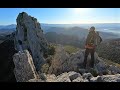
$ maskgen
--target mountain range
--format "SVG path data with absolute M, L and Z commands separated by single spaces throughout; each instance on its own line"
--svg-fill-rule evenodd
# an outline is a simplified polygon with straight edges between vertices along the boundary
M 51 32 L 55 32 L 59 34 L 72 35 L 78 36 L 80 38 L 84 38 L 86 37 L 88 33 L 88 29 L 92 26 L 95 26 L 96 27 L 96 31 L 99 31 L 101 36 L 106 39 L 115 38 L 116 38 L 120 37 L 120 33 L 119 28 L 120 30 L 120 24 L 118 23 L 111 23 L 95 24 L 49 24 L 41 23 L 41 28 L 43 29 L 44 33 Z M 9 25 L 0 25 L 0 33 L 10 33 L 14 31 L 15 31 L 16 27 L 16 24 L 13 24 Z

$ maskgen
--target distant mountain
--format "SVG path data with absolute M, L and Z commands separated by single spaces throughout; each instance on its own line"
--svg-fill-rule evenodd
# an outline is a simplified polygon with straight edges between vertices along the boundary
M 10 34 L 15 31 L 15 28 L 11 29 L 0 29 L 0 35 L 6 35 Z
M 67 27 L 69 28 L 65 27 L 52 27 L 46 30 L 45 29 L 45 33 L 50 32 L 55 32 L 59 34 L 63 34 L 68 35 L 78 36 L 80 38 L 85 38 L 87 36 L 88 32 L 88 30 L 80 27 L 74 26 L 76 27 Z
M 59 34 L 71 35 L 76 36 L 77 36 L 81 39 L 82 38 L 86 38 L 88 34 L 89 30 L 88 32 L 88 29 L 85 29 L 80 27 L 74 26 L 76 27 L 51 27 L 48 29 L 43 31 L 46 33 L 49 32 L 55 32 Z M 100 35 L 103 39 L 108 39 L 119 38 L 120 36 L 117 34 L 110 32 L 99 31 Z
M 110 23 L 94 24 L 51 24 L 41 23 L 41 28 L 43 29 L 44 33 L 51 32 L 61 33 L 67 35 L 76 35 L 80 38 L 84 38 L 86 37 L 88 33 L 88 29 L 92 26 L 95 26 L 97 31 L 99 31 L 101 36 L 103 37 L 101 38 L 107 39 L 112 38 L 116 38 L 120 37 L 120 23 Z M 13 32 L 16 28 L 16 24 L 13 24 L 9 25 L 0 25 L 0 34 L 3 33 L 9 33 Z
M 76 47 L 83 48 L 85 40 L 82 40 L 85 38 L 80 39 L 75 35 L 71 35 L 59 34 L 55 32 L 47 32 L 45 35 L 46 38 L 48 42 L 58 44 L 67 45 L 71 45 Z
M 14 24 L 10 24 L 12 25 L 0 25 L 0 35 L 6 35 L 10 34 L 15 31 L 16 27 L 16 25 Z
M 113 28 L 120 28 L 120 23 L 104 23 L 90 24 L 53 24 L 41 23 L 41 27 L 42 29 L 46 29 L 47 26 L 47 28 L 54 27 L 75 27 L 75 26 L 88 29 L 89 28 L 92 26 L 95 26 L 97 30 L 98 29 L 102 28 L 100 29 Z M 9 29 L 8 28 L 10 29 L 13 28 L 16 28 L 16 24 L 12 24 L 10 25 L 0 25 L 0 29 L 5 28 Z
M 13 24 L 9 25 L 0 25 L 0 29 L 15 29 L 16 28 L 16 24 Z
M 103 40 L 104 39 L 115 39 L 120 37 L 120 36 L 114 33 L 110 32 L 105 32 L 99 31 L 99 33 Z

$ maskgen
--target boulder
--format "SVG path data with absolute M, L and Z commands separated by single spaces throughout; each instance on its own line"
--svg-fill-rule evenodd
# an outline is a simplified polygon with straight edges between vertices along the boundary
M 71 81 L 67 72 L 66 72 L 64 73 L 63 73 L 57 76 L 57 82 L 71 82 Z
M 31 55 L 30 55 L 28 50 L 24 50 L 23 52 L 20 51 L 13 56 L 13 59 L 15 66 L 14 72 L 17 82 L 25 82 L 31 79 L 35 79 L 33 78 L 37 79 L 38 77 L 34 64 L 32 59 Z
M 72 81 L 77 78 L 82 76 L 78 73 L 73 71 L 69 71 L 71 72 L 68 72 L 68 75 L 71 81 Z
M 116 66 L 110 65 L 109 66 L 108 70 L 111 71 L 112 74 L 116 74 L 120 73 L 120 68 Z
M 84 79 L 90 80 L 93 76 L 91 73 L 85 73 L 82 75 Z
M 53 74 L 47 74 L 46 77 L 46 82 L 57 82 L 57 77 Z
M 117 75 L 104 75 L 97 79 L 97 81 L 102 82 L 120 82 L 120 74 L 115 74 Z
M 84 79 L 81 77 L 77 77 L 76 79 L 72 80 L 72 82 L 84 82 Z
M 49 69 L 48 73 L 50 74 L 53 74 L 58 75 L 67 71 L 69 70 L 67 69 L 71 66 L 68 66 L 67 62 L 68 64 L 68 59 L 69 55 L 65 52 L 64 47 L 62 45 L 58 45 L 56 48 L 54 58 L 53 56 L 53 60 L 51 60 L 52 62 L 51 63 L 51 67 L 50 65 Z

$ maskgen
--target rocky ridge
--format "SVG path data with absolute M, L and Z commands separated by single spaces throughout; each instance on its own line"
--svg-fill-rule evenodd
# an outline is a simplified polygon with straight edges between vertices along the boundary
M 38 72 L 40 70 L 41 66 L 45 61 L 44 56 L 43 58 L 43 54 L 47 51 L 47 46 L 48 44 L 45 38 L 44 37 L 43 30 L 41 28 L 40 24 L 37 20 L 37 19 L 28 15 L 27 13 L 23 12 L 19 14 L 16 20 L 17 24 L 15 35 L 15 41 L 14 39 L 15 45 L 15 47 L 17 51 L 22 51 L 27 49 L 31 54 L 33 58 L 33 61 Z

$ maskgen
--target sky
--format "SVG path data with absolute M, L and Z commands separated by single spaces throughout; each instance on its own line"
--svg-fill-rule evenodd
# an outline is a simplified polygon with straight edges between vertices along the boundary
M 57 24 L 83 24 L 100 23 L 120 23 L 120 8 L 0 8 L 0 25 L 3 25 L 16 24 L 16 19 L 19 13 L 23 12 L 23 11 L 36 18 L 37 18 L 40 23 Z

